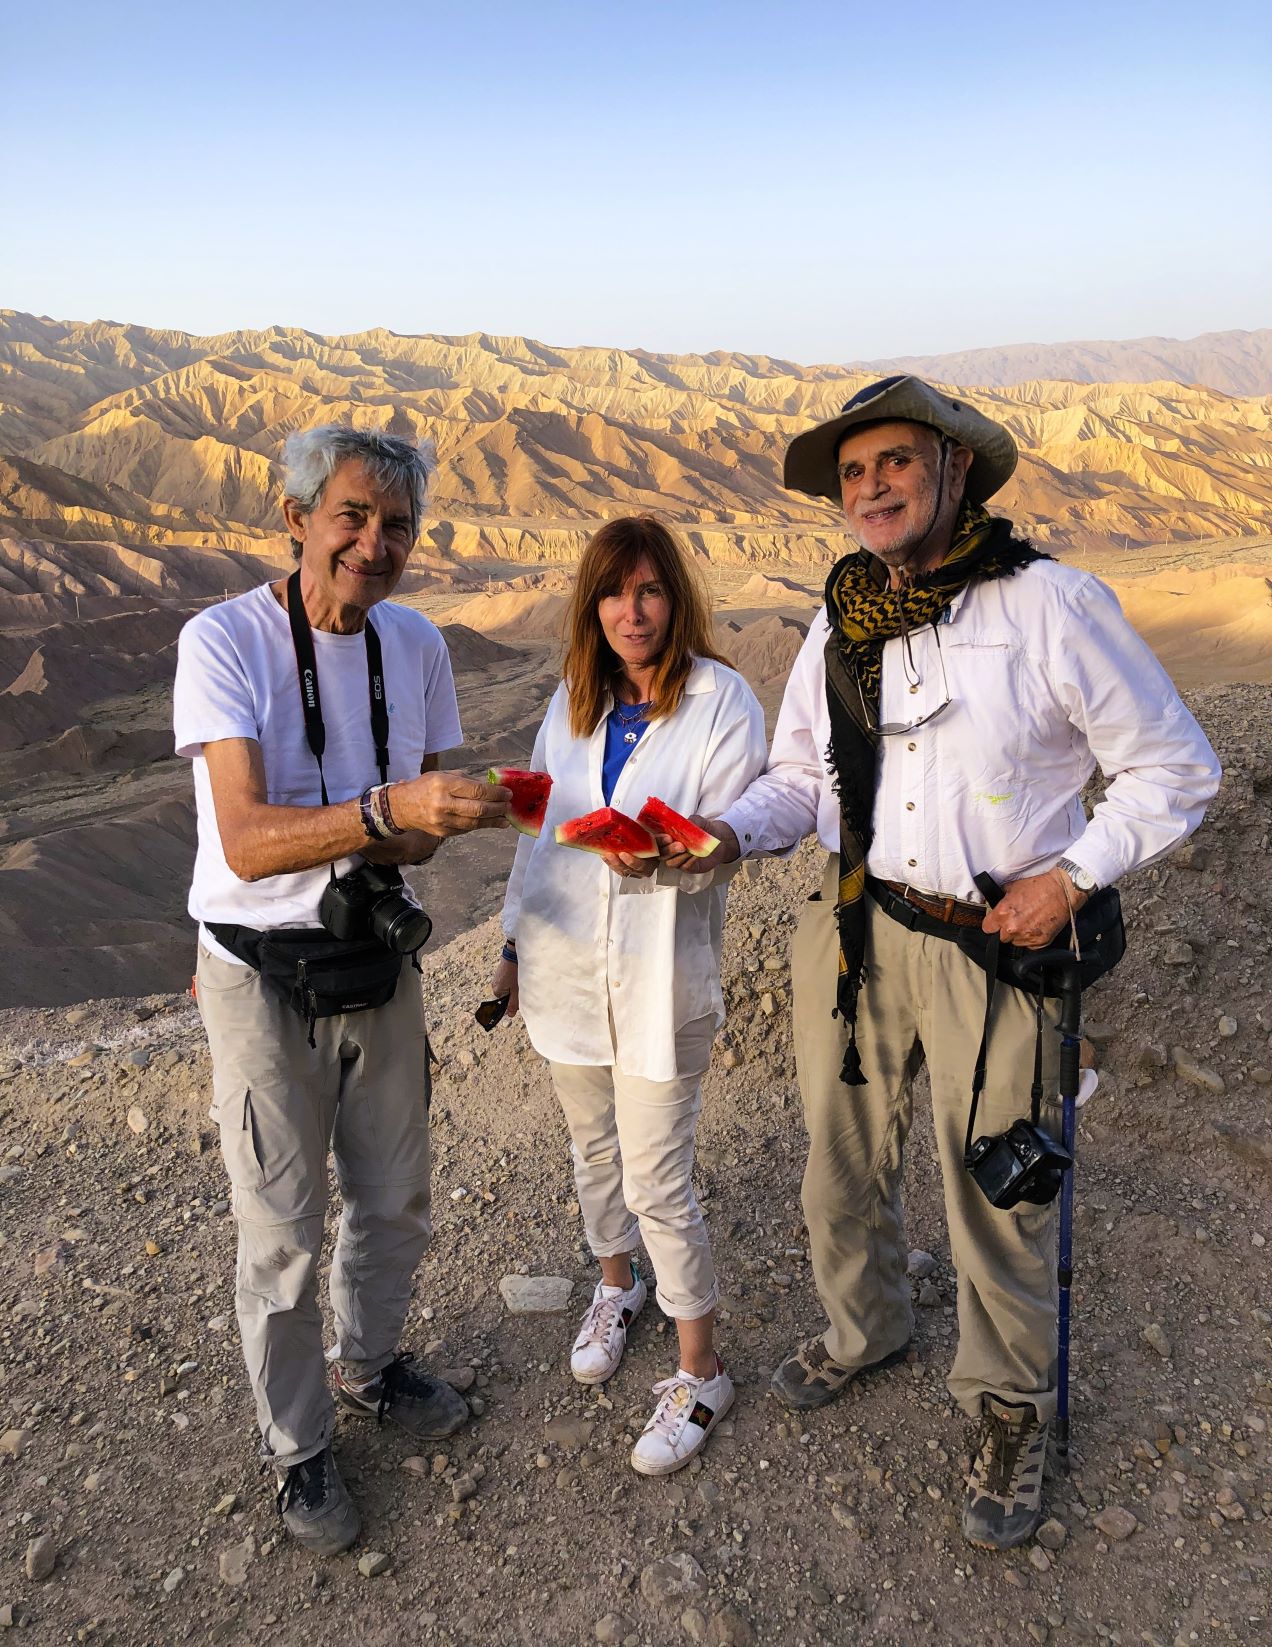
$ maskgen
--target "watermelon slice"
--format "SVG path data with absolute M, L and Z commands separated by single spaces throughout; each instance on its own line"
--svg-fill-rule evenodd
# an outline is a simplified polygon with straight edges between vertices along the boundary
M 509 819 L 514 828 L 523 834 L 535 837 L 539 836 L 545 819 L 547 804 L 553 781 L 549 774 L 514 768 L 490 768 L 486 777 L 491 784 L 509 788 L 512 792 Z
M 556 826 L 555 837 L 558 844 L 598 853 L 626 853 L 639 857 L 658 857 L 658 849 L 648 831 L 633 819 L 609 806 Z
M 637 816 L 637 821 L 653 833 L 666 835 L 695 857 L 706 858 L 721 844 L 717 839 L 657 798 L 651 796 Z

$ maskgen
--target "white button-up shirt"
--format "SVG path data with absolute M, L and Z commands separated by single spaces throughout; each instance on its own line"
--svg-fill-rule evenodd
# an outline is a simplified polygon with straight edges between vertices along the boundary
M 1091 575 L 1056 562 L 1038 561 L 1009 577 L 973 583 L 955 597 L 940 622 L 911 634 L 911 668 L 901 638 L 884 645 L 879 724 L 910 725 L 938 707 L 948 691 L 950 706 L 913 731 L 880 737 L 869 874 L 924 890 L 981 902 L 972 877 L 986 870 L 1001 884 L 1045 870 L 1067 856 L 1105 886 L 1162 856 L 1197 827 L 1222 775 L 1214 752 L 1153 653 L 1128 625 L 1111 590 Z M 824 607 L 814 621 L 789 678 L 766 771 L 722 817 L 735 830 L 744 855 L 786 850 L 814 828 L 827 851 L 839 850 L 839 807 L 828 768 L 830 729 L 823 657 L 829 629 Z M 1097 764 L 1110 782 L 1088 821 L 1079 794 Z
M 606 731 L 604 715 L 590 738 L 576 738 L 570 733 L 568 694 L 563 683 L 552 699 L 534 746 L 532 768 L 550 773 L 553 783 L 542 833 L 519 841 L 502 914 L 504 932 L 517 940 L 520 1008 L 534 1049 L 552 1062 L 619 1067 L 626 1073 L 658 1082 L 676 1078 L 675 1032 L 684 1025 L 712 1014 L 717 1026 L 725 1021 L 719 973 L 728 870 L 697 876 L 660 867 L 652 878 L 619 878 L 595 854 L 556 845 L 555 825 L 603 807 L 602 770 Z M 717 662 L 697 661 L 675 715 L 651 722 L 618 777 L 609 805 L 634 818 L 652 794 L 683 815 L 719 815 L 763 769 L 766 751 L 763 712 L 743 677 Z

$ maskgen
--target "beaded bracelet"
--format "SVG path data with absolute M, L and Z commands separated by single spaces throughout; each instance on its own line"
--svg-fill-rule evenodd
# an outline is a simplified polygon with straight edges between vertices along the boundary
M 382 828 L 373 806 L 374 785 L 366 789 L 359 798 L 360 819 L 368 840 L 382 840 L 387 838 L 387 831 Z
M 394 822 L 389 801 L 389 784 L 385 783 L 372 788 L 370 792 L 370 806 L 380 828 L 382 838 L 386 839 L 390 836 L 400 836 L 406 832 Z

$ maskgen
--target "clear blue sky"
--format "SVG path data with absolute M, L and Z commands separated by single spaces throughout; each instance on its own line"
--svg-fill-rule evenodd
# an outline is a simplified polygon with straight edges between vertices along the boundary
M 1204 5 L 811 0 L 653 3 L 397 4 L 219 0 L 209 5 L 0 0 L 0 138 L 7 159 L 0 224 L 0 304 L 73 319 L 106 318 L 206 332 L 283 322 L 329 333 L 381 325 L 399 332 L 520 332 L 555 343 L 771 353 L 808 363 L 1022 341 L 1171 334 L 1272 324 L 1272 5 L 1229 0 Z

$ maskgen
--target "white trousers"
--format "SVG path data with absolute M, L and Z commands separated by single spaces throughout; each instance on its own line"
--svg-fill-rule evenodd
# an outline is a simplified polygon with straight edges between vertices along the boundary
M 684 1026 L 676 1034 L 677 1079 L 661 1082 L 630 1076 L 617 1067 L 550 1063 L 553 1082 L 571 1134 L 575 1183 L 589 1243 L 597 1258 L 630 1252 L 642 1238 L 656 1272 L 658 1302 L 666 1314 L 678 1320 L 695 1320 L 713 1311 L 719 1295 L 706 1228 L 692 1185 L 695 1131 L 701 1103 L 701 1079 L 708 1065 L 716 1026 L 710 1015 Z

